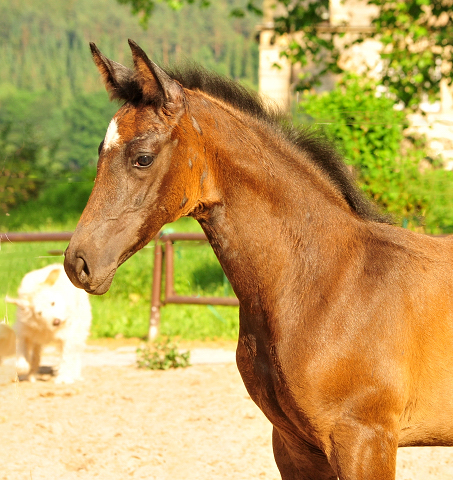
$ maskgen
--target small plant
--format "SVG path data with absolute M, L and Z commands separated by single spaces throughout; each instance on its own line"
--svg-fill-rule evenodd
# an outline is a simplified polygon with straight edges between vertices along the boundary
M 185 368 L 190 366 L 190 351 L 180 353 L 176 344 L 167 339 L 168 340 L 137 348 L 137 364 L 139 368 L 142 368 L 154 370 L 167 370 L 171 368 Z

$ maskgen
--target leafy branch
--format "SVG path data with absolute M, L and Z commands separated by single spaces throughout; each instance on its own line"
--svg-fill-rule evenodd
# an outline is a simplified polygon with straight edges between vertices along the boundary
M 190 5 L 197 4 L 199 8 L 205 8 L 210 6 L 213 0 L 133 0 L 116 0 L 121 4 L 130 5 L 132 13 L 139 16 L 141 25 L 146 28 L 149 20 L 154 11 L 155 7 L 157 3 L 165 3 L 172 9 L 178 11 L 186 5 Z M 232 8 L 230 12 L 230 16 L 239 18 L 244 17 L 246 13 L 250 13 L 258 15 L 262 15 L 261 9 L 255 4 L 257 0 L 249 0 L 244 8 Z
M 381 55 L 383 66 L 381 81 L 397 99 L 403 103 L 406 108 L 417 109 L 420 103 L 428 98 L 431 102 L 439 97 L 441 77 L 450 85 L 453 79 L 453 47 L 450 42 L 453 37 L 453 2 L 449 0 L 412 0 L 408 1 L 380 0 L 368 0 L 368 4 L 378 6 L 378 13 L 372 22 L 374 31 L 358 33 L 356 38 L 348 43 L 347 48 L 370 37 L 381 42 L 383 46 Z M 280 35 L 287 34 L 290 39 L 288 47 L 283 54 L 294 63 L 299 62 L 303 67 L 310 62 L 318 67 L 316 73 L 302 78 L 299 89 L 304 89 L 319 80 L 319 77 L 329 71 L 336 73 L 340 71 L 338 64 L 339 52 L 335 45 L 335 39 L 344 36 L 344 28 L 320 29 L 328 16 L 329 0 L 308 3 L 302 1 L 276 0 L 277 3 L 285 7 L 285 15 L 275 18 L 276 30 Z M 295 32 L 301 32 L 299 37 L 295 37 Z
M 451 42 L 453 35 L 453 2 L 449 0 L 414 0 L 407 2 L 382 2 L 378 0 L 369 0 L 369 3 L 379 6 L 379 14 L 373 21 L 376 30 L 374 36 L 382 42 L 383 46 L 382 57 L 385 64 L 381 82 L 407 107 L 414 109 L 427 97 L 432 101 L 438 98 L 440 89 L 440 79 L 444 78 L 447 84 L 451 84 L 453 79 L 452 63 L 453 59 L 453 49 Z
M 349 41 L 349 45 L 362 42 L 369 37 L 381 42 L 383 46 L 382 52 L 383 68 L 381 81 L 394 96 L 396 100 L 401 102 L 410 109 L 417 109 L 420 103 L 427 99 L 433 101 L 439 97 L 441 77 L 450 85 L 453 80 L 453 47 L 450 42 L 453 37 L 453 0 L 368 0 L 368 4 L 377 6 L 379 14 L 372 20 L 373 31 L 358 33 L 354 40 Z M 340 73 L 341 69 L 338 65 L 339 52 L 335 40 L 344 36 L 345 28 L 321 28 L 328 25 L 329 11 L 329 0 L 312 1 L 298 0 L 275 0 L 275 5 L 282 7 L 285 13 L 274 18 L 276 34 L 289 36 L 288 48 L 281 54 L 294 63 L 299 63 L 303 66 L 316 65 L 315 72 L 305 73 L 302 77 L 297 89 L 306 89 L 318 82 L 321 76 L 328 72 Z M 146 24 L 158 0 L 117 0 L 121 3 L 130 4 L 134 13 L 142 15 L 142 24 Z M 248 12 L 260 15 L 263 11 L 257 6 L 258 0 L 249 0 L 243 8 L 232 8 L 231 16 L 242 17 Z M 186 4 L 195 4 L 203 8 L 212 4 L 212 0 L 159 0 L 174 9 L 179 9 Z

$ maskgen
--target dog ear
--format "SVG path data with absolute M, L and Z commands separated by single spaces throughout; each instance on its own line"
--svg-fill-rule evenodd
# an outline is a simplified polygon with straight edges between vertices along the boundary
M 25 308 L 29 306 L 29 302 L 23 299 L 17 299 L 7 296 L 6 295 L 5 300 L 8 303 L 14 304 L 20 307 Z
M 59 269 L 54 269 L 52 270 L 51 270 L 45 281 L 42 283 L 45 284 L 47 286 L 53 286 L 56 282 L 60 274 L 61 270 Z

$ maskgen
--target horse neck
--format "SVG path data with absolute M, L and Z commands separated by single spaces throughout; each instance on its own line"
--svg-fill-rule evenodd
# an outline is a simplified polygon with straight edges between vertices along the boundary
M 235 291 L 240 300 L 255 297 L 259 288 L 261 295 L 269 295 L 268 289 L 274 290 L 280 279 L 282 289 L 297 269 L 312 278 L 326 271 L 332 258 L 331 252 L 341 248 L 340 236 L 344 236 L 359 223 L 347 204 L 323 173 L 318 170 L 305 156 L 272 131 L 270 127 L 257 120 L 217 107 L 215 123 L 211 117 L 204 121 L 199 113 L 196 119 L 203 131 L 209 172 L 214 178 L 217 200 L 216 204 L 194 217 L 199 221 Z

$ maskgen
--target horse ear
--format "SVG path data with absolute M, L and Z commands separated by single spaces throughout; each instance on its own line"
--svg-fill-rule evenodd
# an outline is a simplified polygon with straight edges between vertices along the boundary
M 126 67 L 105 57 L 100 51 L 94 43 L 90 43 L 91 52 L 95 63 L 102 76 L 106 89 L 109 94 L 111 100 L 116 99 L 123 100 L 127 100 L 130 95 L 130 87 L 132 83 L 133 75 L 133 71 Z
M 162 69 L 149 59 L 145 52 L 133 41 L 129 39 L 128 41 L 131 49 L 136 72 L 144 97 L 149 101 L 162 104 L 165 108 L 171 112 L 180 108 L 183 104 L 184 94 L 181 85 L 166 74 Z

